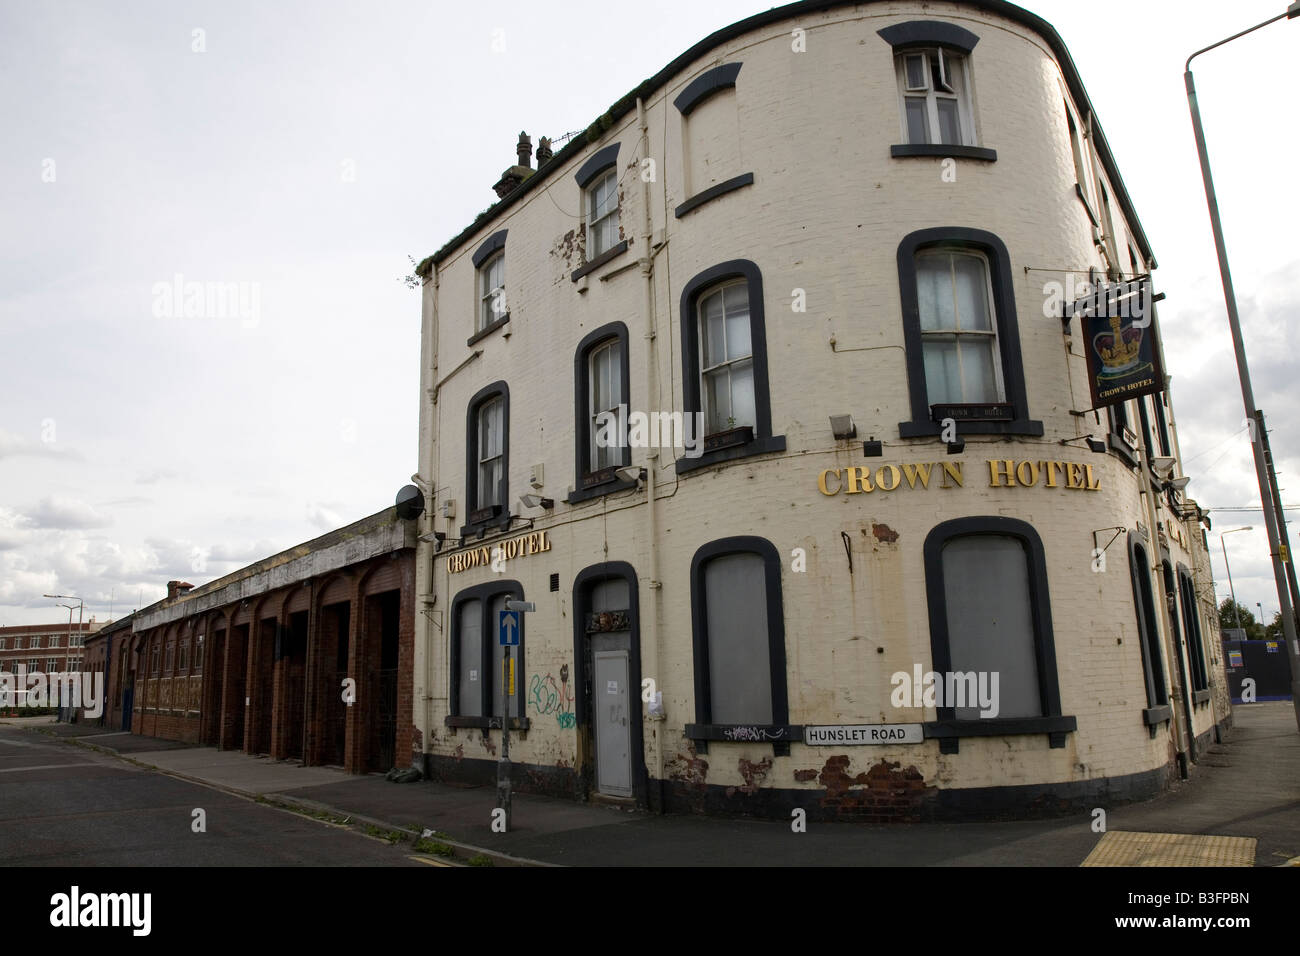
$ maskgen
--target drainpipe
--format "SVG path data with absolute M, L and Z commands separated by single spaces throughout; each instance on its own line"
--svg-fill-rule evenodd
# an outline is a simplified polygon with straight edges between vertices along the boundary
M 1161 611 L 1155 614 L 1162 645 L 1171 664 L 1177 650 L 1171 640 L 1167 601 L 1164 597 L 1164 574 L 1159 552 L 1158 523 L 1151 480 L 1149 452 L 1147 445 L 1146 429 L 1138 428 L 1140 460 L 1139 465 L 1140 479 L 1140 492 L 1143 498 L 1148 525 L 1148 566 L 1142 570 L 1150 581 L 1153 571 L 1160 572 L 1157 577 L 1161 587 Z M 1166 682 L 1172 709 L 1171 720 L 1171 730 L 1177 753 L 1177 760 L 1181 777 L 1187 779 L 1189 770 L 1186 749 L 1181 738 L 1177 701 L 1174 692 L 1172 676 L 1168 668 L 1162 668 L 1166 673 Z M 1182 689 L 1184 708 L 1188 705 L 1186 685 Z M 1181 656 L 1178 660 L 1181 669 Z M 1140 396 L 1138 402 L 1145 400 Z
M 659 685 L 665 672 L 663 649 L 658 625 L 660 582 L 657 525 L 656 474 L 659 463 L 659 447 L 652 447 L 648 449 L 646 472 L 646 530 L 649 566 L 647 613 L 643 613 L 638 625 L 648 637 L 653 649 L 655 687 Z M 657 341 L 652 240 L 653 230 L 650 182 L 642 176 L 642 201 L 643 219 L 641 272 L 645 280 L 646 375 L 647 393 L 652 403 L 657 397 L 656 357 Z M 657 806 L 659 812 L 663 813 L 664 740 L 663 728 L 667 722 L 658 719 L 655 744 L 655 785 L 658 789 Z M 638 97 L 636 105 L 638 123 L 644 146 L 643 158 L 649 157 L 650 141 L 646 112 L 642 99 Z
M 421 745 L 423 766 L 419 769 L 428 777 L 431 769 L 431 738 L 434 728 L 435 671 L 432 620 L 424 611 L 436 605 L 437 588 L 432 543 L 420 540 L 417 535 L 417 619 L 420 623 L 425 667 L 425 724 Z M 422 370 L 422 381 L 427 373 L 431 386 L 423 397 L 423 406 L 428 417 L 425 438 L 427 454 L 421 465 L 422 476 L 429 484 L 425 508 L 433 509 L 437 485 L 435 471 L 438 412 L 437 395 L 437 298 L 439 287 L 438 264 L 431 266 L 432 300 L 427 331 L 427 355 Z M 428 513 L 422 518 L 421 525 L 425 534 L 432 532 L 436 523 L 436 513 Z

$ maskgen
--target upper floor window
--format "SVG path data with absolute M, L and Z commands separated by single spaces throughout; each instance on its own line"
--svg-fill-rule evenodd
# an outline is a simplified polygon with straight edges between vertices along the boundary
M 477 504 L 479 508 L 503 504 L 500 498 L 503 459 L 504 399 L 497 396 L 480 406 L 478 414 L 478 435 Z
M 620 240 L 620 230 L 617 168 L 610 168 L 587 189 L 587 259 L 594 259 L 613 248 Z
M 157 637 L 151 643 L 150 672 L 155 675 L 159 673 L 161 665 L 161 637 Z
M 165 657 L 164 669 L 166 673 L 172 673 L 175 659 L 175 639 L 172 638 L 167 641 Z
M 31 637 L 31 649 L 38 649 L 44 646 L 44 641 L 43 636 L 38 635 Z
M 628 331 L 624 322 L 614 322 L 597 328 L 582 339 L 575 353 L 575 456 L 576 482 L 568 500 L 574 503 L 599 495 L 629 487 L 630 483 L 619 478 L 615 469 L 630 464 L 630 449 L 628 441 L 629 370 Z
M 687 448 L 687 455 L 675 462 L 678 473 L 726 460 L 785 449 L 784 436 L 773 436 L 767 365 L 767 351 L 761 275 L 756 264 L 747 260 L 735 260 L 717 265 L 691 279 L 683 289 L 680 310 L 682 342 L 684 426 L 688 437 L 703 426 L 702 447 Z
M 190 640 L 187 636 L 181 639 L 180 645 L 178 669 L 180 673 L 187 673 L 189 666 L 189 660 Z
M 967 59 L 963 56 L 943 48 L 908 50 L 897 57 L 897 69 L 902 95 L 904 132 L 908 144 L 975 145 L 974 128 L 966 75 Z
M 902 240 L 897 253 L 912 421 L 899 424 L 901 438 L 940 435 L 944 418 L 955 418 L 959 433 L 1043 435 L 1042 423 L 1029 418 L 1009 255 L 1004 244 L 993 234 L 963 227 L 939 227 L 911 233 Z
M 196 639 L 195 643 L 194 670 L 195 673 L 201 673 L 203 669 L 204 659 L 204 634 L 199 634 Z
M 505 317 L 507 313 L 505 294 L 505 276 L 504 251 L 493 256 L 479 269 L 480 285 L 479 295 L 480 303 L 477 331 L 482 331 L 494 322 Z
M 509 420 L 509 393 L 505 382 L 497 382 L 482 389 L 470 401 L 467 417 L 467 473 L 466 477 L 467 519 L 466 532 L 478 530 L 504 513 L 508 516 Z
M 722 286 L 700 297 L 698 308 L 702 387 L 706 434 L 714 434 L 738 427 L 756 425 L 752 345 L 747 284 L 743 280 Z
M 0 650 L 6 649 L 7 645 L 7 638 L 0 637 Z
M 997 404 L 1005 399 L 1000 378 L 996 331 L 991 315 L 991 290 L 987 260 L 979 253 L 939 248 L 918 253 L 916 267 L 922 343 L 927 391 L 931 404 Z
M 474 334 L 470 336 L 466 345 L 470 345 L 507 321 L 509 317 L 505 288 L 505 267 L 504 250 L 507 233 L 504 229 L 491 234 L 470 257 L 476 272 L 476 314 Z
M 619 419 L 619 406 L 625 398 L 622 380 L 621 341 L 615 337 L 591 350 L 589 360 L 589 412 L 591 424 L 591 440 L 590 459 L 593 472 L 620 464 L 623 444 L 616 433 Z M 610 441 L 612 420 L 615 433 Z

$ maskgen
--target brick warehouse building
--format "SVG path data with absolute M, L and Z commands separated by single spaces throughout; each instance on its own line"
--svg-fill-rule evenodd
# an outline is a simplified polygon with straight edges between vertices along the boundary
M 83 642 L 105 625 L 92 619 L 88 622 L 0 627 L 0 672 L 16 673 L 20 663 L 30 672 L 61 673 L 81 670 L 83 659 Z
M 1098 408 L 1090 393 L 1083 317 L 1062 315 L 1076 281 L 1146 277 L 1156 262 L 1074 64 L 1051 24 L 1007 2 L 819 2 L 782 6 L 717 31 L 636 88 L 558 152 L 521 136 L 519 159 L 495 184 L 500 201 L 420 266 L 423 281 L 419 476 L 425 499 L 417 556 L 414 697 L 422 768 L 435 778 L 491 781 L 508 718 L 517 788 L 670 809 L 904 819 L 1101 805 L 1158 793 L 1230 724 L 1202 511 L 1187 497 L 1168 378 L 1150 373 L 1157 392 Z M 1151 368 L 1160 354 L 1158 325 L 1117 325 L 1108 343 L 1107 375 L 1145 342 Z M 495 636 L 509 596 L 537 605 L 523 617 L 512 676 Z M 703 447 L 658 435 L 649 415 L 702 415 Z M 952 673 L 987 681 L 988 702 L 953 698 Z M 926 689 L 933 672 L 949 683 L 947 700 Z
M 184 582 L 169 582 L 169 597 L 132 615 L 129 631 L 113 633 L 102 655 L 108 657 L 107 723 L 140 734 L 199 743 L 315 765 L 337 765 L 357 774 L 406 765 L 413 746 L 411 684 L 414 593 L 414 526 L 388 509 L 195 588 Z

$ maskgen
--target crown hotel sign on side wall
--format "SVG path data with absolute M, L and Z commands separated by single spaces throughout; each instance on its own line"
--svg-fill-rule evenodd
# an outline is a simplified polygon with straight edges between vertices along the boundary
M 1139 279 L 1132 282 L 1104 286 L 1066 306 L 1065 318 L 1079 314 L 1088 370 L 1093 408 L 1102 408 L 1144 395 L 1164 391 L 1164 382 L 1149 279 Z

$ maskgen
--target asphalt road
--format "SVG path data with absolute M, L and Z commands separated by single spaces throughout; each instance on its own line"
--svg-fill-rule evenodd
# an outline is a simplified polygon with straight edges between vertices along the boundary
M 391 844 L 344 827 L 327 824 L 130 764 L 13 727 L 0 725 L 0 866 L 422 866 L 411 857 L 411 843 Z M 206 832 L 193 832 L 196 808 L 204 811 Z

